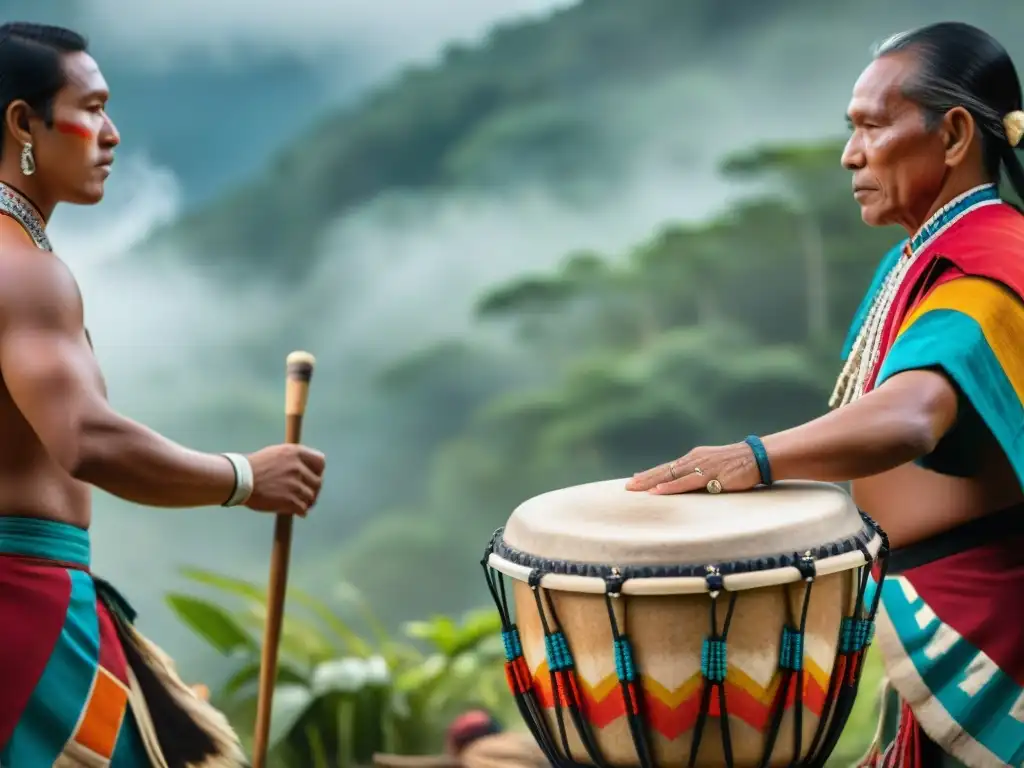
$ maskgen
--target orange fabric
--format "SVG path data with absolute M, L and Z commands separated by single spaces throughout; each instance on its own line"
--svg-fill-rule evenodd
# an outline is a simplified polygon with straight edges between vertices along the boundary
M 117 681 L 103 668 L 99 668 L 85 712 L 73 738 L 79 744 L 108 759 L 112 757 L 121 723 L 124 717 L 128 699 L 127 692 L 121 683 Z

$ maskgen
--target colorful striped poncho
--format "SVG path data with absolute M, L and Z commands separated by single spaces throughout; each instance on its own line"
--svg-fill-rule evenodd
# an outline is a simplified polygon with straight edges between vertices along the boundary
M 958 551 L 884 579 L 876 639 L 891 683 L 904 705 L 898 736 L 881 764 L 914 768 L 935 757 L 921 757 L 922 735 L 969 768 L 994 768 L 1024 765 L 1024 609 L 1020 609 L 1024 579 L 1024 509 L 1002 517 L 1006 527 L 982 540 L 963 541 Z M 904 370 L 941 369 L 958 388 L 962 400 L 957 424 L 920 463 L 935 472 L 971 477 L 982 459 L 977 450 L 990 433 L 997 441 L 1024 487 L 1024 215 L 1003 202 L 974 208 L 932 240 L 907 275 L 884 327 L 882 354 L 869 382 L 869 391 Z M 888 254 L 879 271 L 883 275 L 900 255 L 901 247 Z

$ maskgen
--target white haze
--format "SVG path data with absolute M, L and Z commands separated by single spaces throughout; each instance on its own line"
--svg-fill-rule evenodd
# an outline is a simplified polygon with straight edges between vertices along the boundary
M 212 435 L 200 414 L 212 396 L 263 399 L 280 408 L 281 391 L 251 392 L 235 351 L 254 348 L 280 318 L 301 311 L 307 324 L 301 338 L 270 342 L 260 352 L 275 367 L 292 348 L 308 348 L 319 357 L 310 411 L 344 400 L 348 386 L 366 385 L 366 372 L 355 368 L 369 357 L 390 359 L 433 340 L 469 331 L 471 304 L 484 288 L 527 270 L 552 267 L 569 251 L 589 247 L 613 253 L 650 234 L 660 222 L 707 217 L 738 192 L 716 176 L 713 167 L 723 153 L 776 139 L 803 139 L 837 132 L 851 83 L 867 57 L 867 43 L 894 25 L 892 11 L 883 25 L 865 20 L 861 34 L 846 29 L 837 41 L 828 37 L 826 19 L 782 23 L 757 31 L 761 42 L 727 49 L 700 69 L 660 86 L 661 99 L 637 98 L 635 108 L 602 116 L 627 145 L 642 145 L 631 170 L 581 210 L 559 201 L 542 188 L 440 196 L 422 195 L 398 201 L 407 213 L 403 229 L 387 216 L 395 202 L 376 202 L 338 221 L 325 238 L 320 268 L 309 284 L 283 297 L 271 286 L 245 292 L 209 283 L 198 268 L 111 267 L 111 263 L 155 225 L 173 217 L 186 193 L 166 169 L 155 168 L 142 157 L 119 158 L 106 200 L 96 209 L 59 210 L 52 233 L 57 250 L 78 274 L 86 304 L 86 316 L 116 407 L 179 440 L 209 450 L 251 450 L 280 438 L 279 424 L 254 430 L 242 423 L 230 434 Z M 272 519 L 244 511 L 138 509 L 98 493 L 94 536 L 95 570 L 122 587 L 141 612 L 141 625 L 195 674 L 217 676 L 216 663 L 162 605 L 162 594 L 182 585 L 174 570 L 186 563 L 264 580 Z M 305 557 L 338 530 L 331 512 L 360 503 L 352 490 L 368 479 L 355 477 L 344 458 L 359 451 L 351 436 L 327 433 L 311 417 L 306 440 L 329 453 L 328 477 L 321 509 L 297 526 L 293 559 L 298 587 Z M 93 7 L 110 13 L 115 5 L 97 2 Z M 392 483 L 391 468 L 381 468 L 382 476 Z M 156 40 L 153 25 L 141 31 Z
M 241 348 L 252 354 L 253 331 L 298 307 L 306 321 L 304 335 L 286 348 L 260 350 L 275 365 L 293 348 L 308 348 L 318 356 L 306 440 L 329 454 L 329 471 L 322 504 L 310 519 L 298 523 L 294 547 L 295 585 L 317 588 L 300 580 L 304 552 L 323 548 L 324 536 L 337 535 L 338 525 L 331 512 L 358 503 L 351 489 L 366 478 L 352 477 L 336 459 L 359 448 L 341 435 L 316 431 L 316 410 L 368 386 L 367 362 L 385 363 L 433 341 L 468 332 L 472 304 L 484 288 L 528 270 L 551 268 L 570 250 L 588 246 L 612 253 L 647 235 L 661 221 L 711 214 L 725 200 L 729 189 L 706 168 L 679 175 L 655 167 L 641 168 L 611 195 L 584 210 L 570 208 L 536 189 L 513 195 L 407 200 L 410 221 L 403 231 L 377 224 L 373 209 L 338 223 L 328 238 L 321 268 L 305 288 L 284 298 L 268 289 L 232 294 L 207 282 L 196 268 L 116 270 L 109 262 L 176 207 L 179 191 L 166 173 L 139 160 L 125 162 L 110 182 L 110 198 L 95 209 L 59 212 L 51 230 L 56 249 L 75 271 L 83 290 L 87 321 L 116 408 L 182 442 L 211 450 L 250 450 L 260 447 L 247 432 L 245 445 L 237 445 L 234 434 L 213 437 L 197 412 L 209 404 L 210 390 L 234 389 L 243 397 L 252 382 L 238 366 Z M 185 586 L 174 573 L 181 565 L 195 565 L 264 580 L 272 526 L 270 518 L 245 511 L 205 510 L 184 511 L 137 508 L 97 492 L 93 533 L 95 570 L 121 587 L 142 612 L 141 625 L 188 665 L 202 649 L 160 603 L 166 591 Z M 280 426 L 272 425 L 261 439 L 266 444 L 280 441 Z M 259 393 L 279 408 L 280 392 Z M 338 302 L 339 291 L 353 298 Z
M 573 0 L 378 0 L 369 4 L 360 0 L 218 0 L 177 0 L 172 3 L 142 3 L 131 0 L 79 0 L 81 17 L 104 39 L 137 58 L 143 66 L 165 66 L 197 55 L 227 64 L 262 54 L 285 55 L 308 61 L 335 61 L 338 54 L 353 56 L 376 71 L 386 71 L 396 65 L 432 57 L 443 43 L 454 40 L 471 41 L 478 39 L 496 21 L 537 15 L 574 4 Z

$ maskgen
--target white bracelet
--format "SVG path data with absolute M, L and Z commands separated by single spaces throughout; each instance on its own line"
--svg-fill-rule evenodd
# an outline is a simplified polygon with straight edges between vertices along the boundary
M 235 453 L 223 453 L 222 455 L 231 462 L 235 475 L 235 486 L 232 495 L 222 506 L 229 507 L 237 506 L 245 503 L 252 494 L 254 487 L 254 476 L 250 462 L 245 456 Z

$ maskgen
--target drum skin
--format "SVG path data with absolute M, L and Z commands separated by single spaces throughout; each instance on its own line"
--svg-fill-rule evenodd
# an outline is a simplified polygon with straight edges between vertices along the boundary
M 612 600 L 619 628 L 630 636 L 643 690 L 643 712 L 657 765 L 680 768 L 688 763 L 702 692 L 701 660 L 702 642 L 710 630 L 708 595 L 621 596 Z M 779 662 L 783 623 L 796 624 L 803 604 L 805 584 L 795 584 L 738 592 L 728 635 L 728 670 L 725 684 L 730 738 L 735 768 L 760 766 L 774 700 L 781 678 Z M 547 612 L 549 595 L 575 661 L 577 678 L 585 715 L 604 760 L 619 767 L 640 765 L 626 716 L 625 701 L 616 673 L 611 626 L 604 595 L 542 590 L 542 605 Z M 841 618 L 850 612 L 856 593 L 856 571 L 851 570 L 816 579 L 811 590 L 805 637 L 802 757 L 810 750 L 836 659 Z M 523 651 L 552 734 L 559 734 L 545 654 L 544 633 L 533 591 L 524 582 L 515 582 L 513 593 Z M 707 718 L 695 767 L 718 768 L 725 765 L 720 718 Z M 784 716 L 769 766 L 788 766 L 794 754 L 793 709 L 788 707 Z M 571 722 L 565 725 L 573 760 L 592 764 Z M 719 596 L 719 630 L 730 595 Z M 795 699 L 796 678 L 790 686 L 790 699 Z
M 796 482 L 747 494 L 657 496 L 624 492 L 625 479 L 565 489 L 528 500 L 513 514 L 503 532 L 504 558 L 532 558 L 530 568 L 546 573 L 558 572 L 560 562 L 576 564 L 562 573 L 580 575 L 578 566 L 659 568 L 685 564 L 723 564 L 828 544 L 862 531 L 863 521 L 846 493 L 834 485 Z M 798 627 L 808 594 L 802 675 L 791 674 L 786 706 L 768 766 L 787 766 L 810 753 L 836 661 L 842 620 L 856 611 L 859 567 L 816 577 L 810 585 L 801 580 L 718 594 L 716 599 L 717 632 L 722 630 L 731 600 L 735 599 L 727 637 L 727 669 L 724 689 L 733 768 L 754 768 L 762 763 L 783 678 L 780 657 L 784 626 Z M 616 767 L 641 765 L 616 670 L 612 628 L 605 594 L 531 586 L 517 576 L 511 589 L 522 649 L 537 699 L 559 752 L 564 753 L 539 608 L 544 611 L 549 628 L 561 628 L 573 658 L 582 711 L 603 761 Z M 655 763 L 660 768 L 688 766 L 705 683 L 701 670 L 702 645 L 713 630 L 710 594 L 631 594 L 626 590 L 610 599 L 619 631 L 629 637 L 642 686 L 641 712 Z M 716 768 L 726 765 L 721 712 L 716 692 L 702 730 L 695 767 Z M 572 761 L 593 765 L 572 720 L 562 711 Z M 794 755 L 796 707 L 803 710 L 799 756 Z M 802 696 L 795 690 L 802 676 Z

